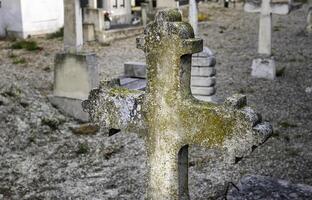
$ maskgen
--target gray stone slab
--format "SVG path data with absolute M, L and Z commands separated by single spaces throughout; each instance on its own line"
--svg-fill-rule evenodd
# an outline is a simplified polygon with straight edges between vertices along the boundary
M 191 73 L 193 78 L 194 75 L 194 77 L 199 76 L 205 76 L 210 77 L 215 75 L 216 73 L 216 69 L 212 67 L 204 67 L 196 66 L 192 66 Z
M 196 66 L 209 67 L 214 67 L 216 65 L 216 61 L 215 57 L 211 56 L 209 57 L 192 57 L 192 66 Z
M 227 195 L 227 200 L 312 200 L 312 187 L 307 185 L 299 184 L 293 184 L 287 181 L 283 180 L 277 180 L 270 177 L 253 175 L 251 176 L 246 176 L 241 179 L 236 187 L 233 186 L 229 191 Z
M 211 50 L 207 47 L 203 47 L 203 51 L 198 53 L 193 54 L 192 56 L 195 57 L 210 57 L 214 55 Z
M 134 78 L 120 78 L 120 86 L 124 88 L 127 88 L 133 90 L 145 90 L 147 82 L 147 80 L 146 79 Z
M 202 96 L 210 96 L 214 94 L 215 94 L 216 90 L 215 87 L 200 87 L 192 86 L 191 89 L 192 94 L 195 96 L 201 95 Z
M 221 100 L 216 97 L 215 95 L 209 96 L 194 95 L 195 98 L 199 100 L 213 103 L 217 104 L 221 103 Z
M 268 59 L 260 58 L 258 59 L 254 59 L 252 65 L 252 72 L 251 74 L 253 77 L 262 78 L 273 80 L 275 79 L 276 75 L 276 68 L 274 59 Z
M 74 118 L 83 122 L 87 122 L 89 121 L 89 117 L 88 113 L 84 112 L 81 104 L 83 100 L 77 99 L 64 97 L 50 96 L 48 98 L 52 105 L 53 105 L 58 108 L 61 112 Z
M 214 77 L 196 77 L 192 76 L 191 79 L 191 86 L 203 86 L 210 87 L 215 85 L 216 83 L 216 78 Z
M 124 75 L 127 77 L 146 78 L 146 64 L 141 62 L 126 62 L 124 65 Z

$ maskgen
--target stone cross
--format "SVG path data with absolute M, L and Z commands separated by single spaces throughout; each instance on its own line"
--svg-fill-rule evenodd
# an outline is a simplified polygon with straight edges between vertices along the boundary
M 262 0 L 261 5 L 261 6 L 256 4 L 252 2 L 246 2 L 244 9 L 247 12 L 258 13 L 259 11 L 260 15 L 259 30 L 259 35 L 258 52 L 259 54 L 263 54 L 269 56 L 271 55 L 272 37 L 272 14 L 287 15 L 290 11 L 290 6 L 287 2 L 287 4 L 283 3 L 272 3 L 271 0 Z
M 261 123 L 260 115 L 256 114 L 251 108 L 246 107 L 246 98 L 238 95 L 228 99 L 224 105 L 217 105 L 197 100 L 191 95 L 190 85 L 192 53 L 202 52 L 203 44 L 202 39 L 195 39 L 192 27 L 187 23 L 182 21 L 182 17 L 178 9 L 158 11 L 154 22 L 147 25 L 144 36 L 138 39 L 137 46 L 146 53 L 148 82 L 146 92 L 129 90 L 122 88 L 114 87 L 114 82 L 102 84 L 99 89 L 91 91 L 88 101 L 83 102 L 84 109 L 89 112 L 92 121 L 105 128 L 120 129 L 125 132 L 131 132 L 142 133 L 145 137 L 148 154 L 148 180 L 147 199 L 189 199 L 188 182 L 188 145 L 196 144 L 209 148 L 215 147 L 227 152 L 231 161 L 236 157 L 242 157 L 251 152 L 253 148 L 264 142 L 273 130 L 267 122 Z
M 83 39 L 82 18 L 82 12 L 80 4 L 80 0 L 64 0 L 64 48 L 65 52 L 74 53 L 79 52 L 81 49 L 83 45 Z
M 198 36 L 198 12 L 196 0 L 189 0 L 189 22 L 193 28 L 195 36 Z

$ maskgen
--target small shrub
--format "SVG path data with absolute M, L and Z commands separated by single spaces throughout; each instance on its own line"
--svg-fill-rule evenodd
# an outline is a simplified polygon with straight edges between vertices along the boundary
M 53 33 L 47 35 L 47 39 L 51 39 L 64 37 L 63 36 L 64 32 L 64 28 L 60 28 L 59 30 Z
M 37 42 L 33 41 L 22 40 L 20 41 L 15 42 L 11 45 L 11 49 L 24 49 L 29 51 L 33 51 L 41 49 L 40 48 L 39 46 L 38 48 Z
M 77 148 L 76 154 L 85 154 L 89 152 L 89 148 L 88 144 L 84 143 L 82 143 L 78 145 L 78 150 Z
M 13 64 L 23 64 L 27 63 L 26 59 L 24 58 L 18 58 L 20 59 L 15 59 L 13 60 Z
M 296 124 L 285 121 L 281 122 L 278 124 L 283 128 L 295 128 L 299 126 Z
M 198 21 L 200 22 L 205 21 L 209 21 L 210 20 L 210 16 L 204 13 L 199 13 L 198 16 Z

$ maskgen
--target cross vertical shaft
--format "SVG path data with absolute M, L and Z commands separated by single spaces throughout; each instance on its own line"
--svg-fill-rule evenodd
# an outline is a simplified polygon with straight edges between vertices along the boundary
M 148 181 L 147 198 L 152 200 L 165 199 L 175 200 L 180 199 L 189 200 L 188 183 L 188 145 L 199 145 L 209 148 L 218 148 L 226 153 L 231 161 L 238 157 L 242 157 L 249 154 L 254 147 L 263 143 L 272 132 L 272 127 L 267 123 L 262 123 L 260 116 L 250 108 L 246 107 L 246 99 L 238 95 L 227 100 L 224 105 L 217 105 L 196 100 L 191 94 L 190 86 L 191 70 L 191 54 L 202 51 L 203 43 L 202 39 L 195 39 L 193 30 L 190 24 L 183 22 L 180 12 L 176 9 L 162 10 L 157 15 L 154 22 L 147 25 L 143 37 L 138 40 L 137 46 L 145 52 L 147 63 L 147 89 L 145 93 L 117 88 L 111 85 L 103 86 L 91 92 L 88 100 L 84 102 L 84 108 L 89 112 L 92 121 L 99 123 L 101 127 L 120 129 L 125 132 L 138 132 L 147 129 L 144 133 L 147 150 Z

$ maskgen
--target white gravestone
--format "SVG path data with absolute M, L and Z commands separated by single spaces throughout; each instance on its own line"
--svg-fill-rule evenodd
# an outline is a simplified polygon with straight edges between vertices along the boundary
M 53 96 L 48 97 L 51 103 L 57 107 L 63 112 L 81 121 L 88 121 L 88 115 L 82 109 L 81 102 L 87 98 L 91 90 L 99 85 L 99 72 L 96 54 L 80 52 L 83 44 L 82 39 L 82 21 L 80 4 L 80 0 L 64 0 L 65 9 L 64 10 L 65 17 L 64 38 L 64 48 L 65 52 L 59 53 L 55 56 L 54 81 L 54 85 Z
M 260 13 L 259 30 L 258 53 L 265 57 L 263 60 L 261 58 L 253 61 L 252 70 L 252 76 L 259 78 L 274 79 L 276 72 L 276 68 L 274 60 L 270 57 L 272 54 L 271 50 L 272 48 L 272 14 L 287 15 L 290 11 L 290 3 L 272 3 L 271 0 L 262 0 L 261 5 L 251 2 L 246 2 L 244 9 L 247 12 L 256 13 Z

